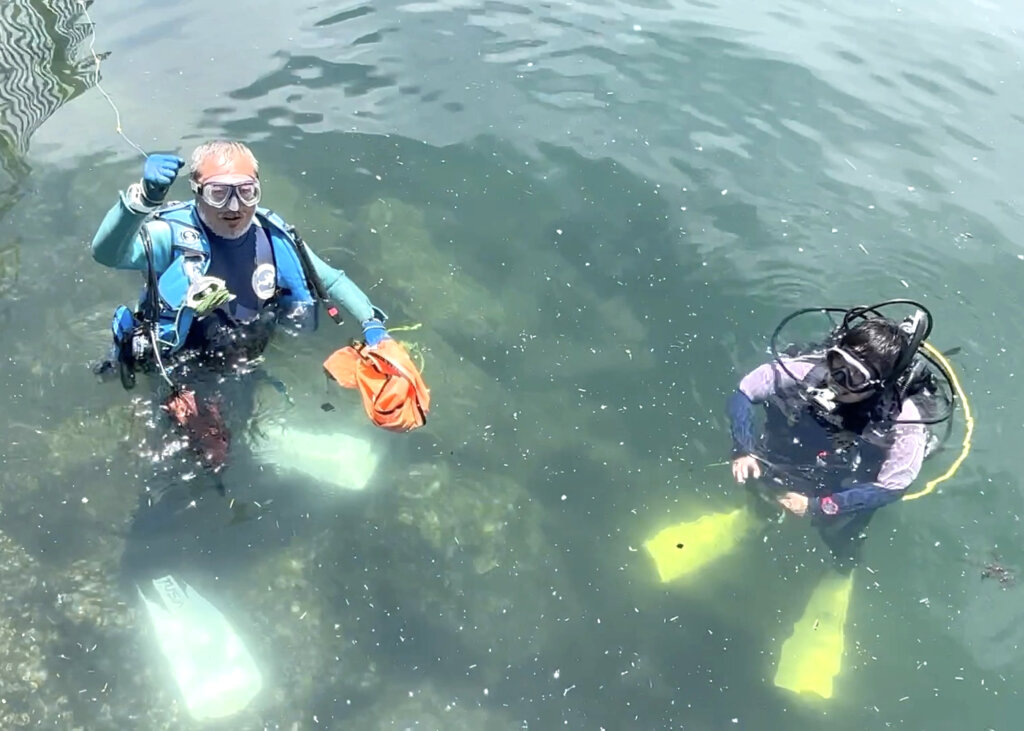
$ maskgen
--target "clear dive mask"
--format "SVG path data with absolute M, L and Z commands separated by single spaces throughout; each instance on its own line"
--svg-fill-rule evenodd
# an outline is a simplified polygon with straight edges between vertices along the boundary
M 232 183 L 213 180 L 201 184 L 194 180 L 189 181 L 192 192 L 212 207 L 220 209 L 227 205 L 232 196 L 236 197 L 242 206 L 252 207 L 258 204 L 261 198 L 261 188 L 258 179 L 249 179 L 239 182 Z
M 827 412 L 832 412 L 839 403 L 838 397 L 844 394 L 861 394 L 878 388 L 881 382 L 866 365 L 842 348 L 833 347 L 826 350 L 826 365 L 828 376 L 823 386 L 808 389 L 808 396 L 822 409 Z
M 877 388 L 881 382 L 865 364 L 843 349 L 838 347 L 831 347 L 826 352 L 826 363 L 830 381 L 844 390 L 851 393 L 862 393 Z

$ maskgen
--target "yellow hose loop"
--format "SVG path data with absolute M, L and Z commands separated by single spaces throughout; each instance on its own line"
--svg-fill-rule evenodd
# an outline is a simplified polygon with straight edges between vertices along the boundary
M 965 431 L 960 454 L 942 475 L 929 481 L 920 491 L 903 495 L 903 500 L 911 500 L 919 498 L 932 492 L 941 483 L 951 478 L 957 471 L 971 450 L 971 442 L 974 429 L 974 421 L 969 401 L 952 366 L 943 354 L 926 341 L 921 345 L 928 354 L 940 363 L 950 378 L 956 397 L 960 399 L 963 406 L 965 421 Z

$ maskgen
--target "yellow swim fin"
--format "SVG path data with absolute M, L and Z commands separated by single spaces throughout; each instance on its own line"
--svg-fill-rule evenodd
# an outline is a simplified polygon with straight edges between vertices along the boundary
M 745 507 L 725 513 L 717 513 L 705 515 L 694 521 L 676 524 L 664 528 L 644 543 L 645 548 L 654 560 L 661 583 L 666 583 L 691 574 L 734 549 L 754 525 L 755 521 L 749 509 Z
M 852 572 L 846 575 L 829 572 L 815 588 L 801 618 L 795 623 L 793 633 L 782 645 L 773 685 L 801 694 L 813 693 L 825 699 L 831 698 L 833 693 L 833 680 L 840 670 L 844 651 L 844 629 L 853 583 Z

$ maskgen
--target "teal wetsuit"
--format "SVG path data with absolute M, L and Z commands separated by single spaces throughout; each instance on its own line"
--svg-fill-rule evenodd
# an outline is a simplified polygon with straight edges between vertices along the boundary
M 130 192 L 124 193 L 106 215 L 92 242 L 93 257 L 100 263 L 114 268 L 146 271 L 148 264 L 141 230 L 144 225 L 152 246 L 152 262 L 162 305 L 160 338 L 167 353 L 174 353 L 183 346 L 193 319 L 189 308 L 185 306 L 185 293 L 192 280 L 207 273 L 211 259 L 217 258 L 217 248 L 211 248 L 211 237 L 200 221 L 193 202 L 166 206 L 154 211 L 142 210 Z M 267 209 L 258 209 L 254 221 L 267 245 L 264 258 L 274 266 L 276 273 L 275 299 L 286 311 L 300 309 L 314 310 L 315 302 L 298 257 L 294 238 L 285 222 Z M 381 316 L 361 289 L 341 271 L 328 265 L 307 248 L 308 257 L 313 269 L 325 287 L 328 297 L 340 303 L 360 322 Z M 253 272 L 249 272 L 240 279 L 247 281 Z M 251 263 L 255 272 L 258 258 Z
M 277 483 L 274 474 L 253 464 L 246 451 L 232 454 L 226 486 L 219 470 L 226 465 L 231 436 L 245 431 L 253 405 L 253 385 L 261 371 L 240 370 L 226 378 L 220 370 L 210 371 L 202 359 L 190 360 L 186 355 L 215 329 L 207 325 L 222 322 L 224 331 L 241 336 L 260 326 L 262 314 L 269 314 L 268 337 L 279 317 L 293 311 L 314 313 L 318 302 L 302 268 L 294 236 L 287 224 L 269 210 L 258 208 L 252 231 L 233 243 L 212 235 L 199 219 L 194 203 L 172 204 L 150 211 L 140 204 L 133 185 L 107 213 L 91 244 L 94 259 L 109 267 L 147 272 L 151 264 L 159 295 L 159 342 L 175 386 L 192 393 L 198 413 L 174 428 L 176 436 L 184 430 L 194 449 L 173 451 L 165 448 L 163 428 L 159 426 L 146 438 L 159 466 L 146 478 L 124 556 L 126 576 L 148 579 L 216 555 L 231 555 L 231 551 L 211 549 L 213 545 L 239 540 L 236 531 L 224 531 L 222 526 L 236 519 L 232 507 L 271 494 Z M 362 290 L 340 271 L 308 252 L 311 268 L 324 285 L 329 298 L 343 306 L 359 323 L 380 316 Z M 240 293 L 234 307 L 223 307 L 205 317 L 198 316 L 188 306 L 186 295 L 190 283 L 205 275 L 217 275 Z M 192 477 L 198 460 L 192 452 L 203 452 L 209 444 L 223 452 L 202 462 L 216 472 L 213 482 L 220 492 L 230 488 L 242 501 L 214 501 L 203 510 L 191 509 L 214 493 L 197 490 Z M 251 521 L 244 542 L 249 545 L 282 539 L 288 532 L 275 528 L 275 521 Z M 240 308 L 258 311 L 254 320 L 234 318 Z M 154 425 L 172 424 L 167 417 L 153 420 Z M 151 257 L 146 254 L 146 242 L 151 242 Z M 182 541 L 179 536 L 192 536 L 198 539 Z M 166 358 L 180 353 L 181 359 Z

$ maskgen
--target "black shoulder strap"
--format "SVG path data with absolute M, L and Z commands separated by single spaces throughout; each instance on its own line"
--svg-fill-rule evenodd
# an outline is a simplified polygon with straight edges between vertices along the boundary
M 160 314 L 158 283 L 154 263 L 152 239 L 147 227 L 143 225 L 140 229 L 139 235 L 144 247 L 147 261 L 146 279 L 147 277 L 146 296 L 140 313 L 144 321 L 150 323 L 156 323 Z
M 340 309 L 331 299 L 323 282 L 317 274 L 310 258 L 308 251 L 304 242 L 293 225 L 287 224 L 286 231 L 292 242 L 303 270 L 304 275 L 314 295 L 323 305 L 328 314 L 336 324 L 343 324 L 344 320 L 340 313 Z M 267 209 L 267 214 L 276 215 L 273 211 Z

